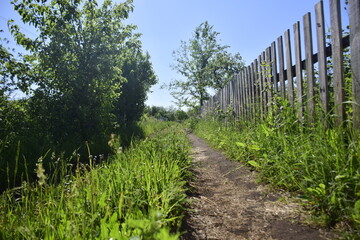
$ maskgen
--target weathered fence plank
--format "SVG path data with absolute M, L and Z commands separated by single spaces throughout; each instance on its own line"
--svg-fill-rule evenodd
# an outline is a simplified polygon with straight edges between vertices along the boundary
M 230 83 L 226 85 L 226 111 L 227 111 L 231 109 L 231 83 L 229 82 Z
M 230 80 L 228 86 L 228 109 L 232 109 L 230 110 L 233 111 L 233 87 L 232 80 Z
M 241 71 L 240 76 L 241 93 L 242 99 L 242 110 L 244 119 L 247 119 L 246 104 L 246 94 L 244 81 L 244 77 L 245 71 L 243 71 L 245 70 Z
M 252 85 L 251 72 L 251 66 L 250 64 L 247 68 L 247 84 L 248 90 L 249 96 L 248 94 L 249 98 L 248 107 L 250 115 L 250 120 L 253 120 L 254 115 L 253 114 L 253 108 L 252 110 L 253 106 L 252 101 L 253 101 L 252 88 L 251 83 Z
M 265 113 L 263 103 L 263 88 L 262 71 L 262 59 L 260 54 L 257 59 L 258 65 L 258 70 L 257 77 L 259 92 L 259 103 L 260 113 L 262 117 Z
M 253 61 L 250 66 L 251 72 L 251 80 L 252 96 L 252 109 L 254 116 L 254 120 L 256 120 L 257 107 L 256 104 L 257 101 L 256 96 L 256 79 L 255 66 Z
M 255 93 L 256 111 L 257 115 L 262 116 L 262 113 L 260 105 L 261 104 L 260 99 L 260 91 L 259 77 L 258 72 L 259 74 L 259 68 L 258 61 L 256 58 L 253 63 L 254 65 L 254 77 Z
M 273 82 L 272 81 L 274 92 L 276 95 L 278 92 L 278 82 L 277 65 L 276 48 L 276 44 L 274 40 L 271 45 L 271 56 L 272 72 L 271 71 Z
M 344 80 L 343 57 L 342 34 L 342 29 L 340 8 L 340 0 L 330 0 L 330 7 L 331 29 L 331 38 L 332 52 L 333 74 L 334 91 L 335 99 L 334 98 L 335 106 L 335 122 L 336 126 L 340 126 L 344 122 L 345 118 L 345 109 L 344 105 L 345 99 L 345 94 L 344 89 L 345 85 Z
M 298 21 L 293 25 L 294 33 L 295 58 L 296 66 L 295 68 L 296 72 L 296 77 L 297 97 L 298 117 L 301 121 L 303 118 L 303 80 L 302 65 L 301 50 L 300 29 L 300 22 Z
M 243 90 L 244 106 L 245 119 L 248 120 L 249 120 L 250 116 L 249 117 L 248 106 L 248 99 L 249 99 L 247 87 L 247 72 L 246 74 L 247 68 L 243 68 L 245 69 L 242 72 L 242 80 Z
M 236 118 L 239 116 L 238 111 L 238 104 L 239 100 L 238 97 L 237 93 L 238 94 L 237 77 L 235 74 L 233 77 L 233 91 L 234 103 L 233 101 L 234 114 Z
M 231 99 L 232 98 L 231 93 L 231 82 L 229 82 L 229 84 L 227 86 L 227 102 L 226 109 L 227 113 L 231 113 L 230 112 L 232 108 L 232 104 Z
M 247 92 L 247 97 L 248 99 L 247 104 L 247 108 L 249 119 L 250 120 L 252 120 L 253 117 L 251 109 L 251 99 L 252 95 L 251 97 L 250 76 L 250 67 L 249 65 L 246 69 L 246 78 L 245 80 Z
M 264 114 L 266 114 L 268 109 L 267 108 L 267 93 L 266 76 L 266 67 L 265 52 L 262 52 L 261 57 L 261 73 L 262 91 L 262 105 L 264 110 Z
M 312 34 L 311 19 L 311 15 L 312 14 L 308 13 L 307 14 L 303 16 L 304 28 L 305 50 L 306 73 L 307 81 L 307 110 L 308 118 L 309 122 L 314 122 L 315 116 L 315 102 L 314 87 L 315 81 L 314 70 L 313 51 Z
M 222 89 L 221 90 L 221 95 L 220 93 L 221 101 L 221 109 L 224 113 L 225 98 L 224 97 L 225 94 L 223 93 L 225 92 L 225 88 L 224 88 Z
M 249 74 L 250 86 L 251 102 L 251 111 L 253 119 L 254 121 L 255 119 L 255 93 L 254 88 L 255 84 L 254 77 L 253 63 L 249 65 Z
M 272 78 L 271 73 L 272 71 L 271 66 L 272 68 L 271 59 L 271 47 L 268 47 L 266 50 L 266 69 L 266 77 L 267 101 L 268 106 L 272 101 L 272 95 L 273 91 L 272 82 L 273 81 Z
M 242 92 L 241 77 L 241 73 L 240 73 L 238 74 L 237 75 L 238 80 L 239 96 L 239 118 L 245 119 L 243 118 L 245 118 L 243 108 L 243 96 Z
M 324 12 L 323 1 L 321 1 L 315 5 L 316 23 L 317 40 L 318 58 L 319 85 L 322 110 L 324 114 L 323 118 L 325 118 L 329 111 L 329 93 L 328 80 L 327 71 L 326 48 L 326 42 L 325 29 Z M 324 121 L 325 124 L 328 121 Z
M 236 90 L 237 96 L 236 94 L 237 98 L 236 102 L 237 110 L 237 116 L 239 120 L 241 116 L 241 91 L 240 82 L 240 78 L 239 74 L 237 74 L 235 75 L 236 81 Z
M 288 99 L 291 105 L 294 105 L 294 85 L 293 81 L 292 62 L 291 41 L 290 40 L 290 30 L 288 29 L 284 34 L 285 39 L 286 53 L 286 65 L 287 69 L 286 70 L 287 74 L 288 86 Z
M 352 52 L 351 58 L 352 80 L 353 102 L 353 125 L 355 129 L 360 130 L 360 0 L 349 0 L 349 4 L 350 28 L 350 38 L 351 54 Z
M 279 75 L 280 89 L 280 93 L 281 97 L 285 98 L 286 97 L 285 88 L 285 75 L 284 58 L 283 43 L 282 36 L 281 36 L 277 39 L 278 47 L 279 67 Z
M 235 76 L 234 76 L 231 81 L 232 97 L 232 105 L 233 115 L 235 118 L 237 113 L 236 110 L 237 112 L 236 107 L 236 80 Z

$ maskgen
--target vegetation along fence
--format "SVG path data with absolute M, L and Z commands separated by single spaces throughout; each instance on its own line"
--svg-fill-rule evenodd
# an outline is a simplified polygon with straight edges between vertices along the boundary
M 355 129 L 360 129 L 360 0 L 348 0 L 350 33 L 344 33 L 342 28 L 340 0 L 330 0 L 330 38 L 326 34 L 323 0 L 315 5 L 315 14 L 316 24 L 311 24 L 311 12 L 303 16 L 302 28 L 299 21 L 293 25 L 293 43 L 291 39 L 291 34 L 289 29 L 275 41 L 253 62 L 239 73 L 221 90 L 211 97 L 200 109 L 201 114 L 218 111 L 226 112 L 230 110 L 239 119 L 244 119 L 254 121 L 265 116 L 274 102 L 275 96 L 287 100 L 297 113 L 298 117 L 301 121 L 313 122 L 317 119 L 322 118 L 326 124 L 332 122 L 338 127 L 347 120 L 351 120 Z M 317 53 L 313 54 L 313 44 L 314 38 L 312 29 L 315 25 L 316 31 Z M 305 54 L 304 59 L 301 54 Z

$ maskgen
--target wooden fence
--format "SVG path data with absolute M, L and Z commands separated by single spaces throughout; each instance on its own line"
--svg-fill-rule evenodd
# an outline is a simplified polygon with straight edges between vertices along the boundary
M 244 119 L 254 121 L 265 116 L 274 101 L 274 97 L 279 97 L 287 99 L 297 113 L 299 119 L 314 122 L 318 117 L 330 120 L 338 126 L 348 119 L 352 120 L 354 127 L 360 130 L 360 0 L 350 0 L 348 5 L 350 29 L 350 35 L 344 36 L 342 29 L 340 0 L 330 0 L 330 18 L 331 26 L 330 30 L 331 40 L 327 43 L 324 15 L 323 0 L 315 5 L 315 24 L 311 24 L 311 12 L 303 15 L 302 28 L 299 21 L 293 25 L 293 36 L 291 41 L 291 33 L 289 29 L 275 41 L 248 66 L 235 76 L 233 80 L 208 100 L 200 109 L 201 114 L 219 111 L 225 112 L 230 110 L 238 119 Z M 313 45 L 314 39 L 312 29 L 314 25 L 316 29 L 316 35 L 317 53 L 313 54 Z M 351 115 L 346 115 L 346 107 L 352 103 L 352 111 Z M 352 86 L 345 78 L 344 74 L 348 74 L 351 72 Z M 344 60 L 344 53 L 350 53 L 350 60 L 346 54 Z M 306 53 L 303 60 L 301 52 Z M 300 42 L 302 33 L 304 42 Z M 351 61 L 351 69 L 349 69 L 349 61 Z M 330 68 L 328 62 L 331 58 Z M 343 50 L 347 48 L 347 52 Z

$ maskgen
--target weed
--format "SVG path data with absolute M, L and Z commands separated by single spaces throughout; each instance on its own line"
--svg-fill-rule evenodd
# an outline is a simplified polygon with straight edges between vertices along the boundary
M 177 239 L 179 235 L 178 231 L 182 217 L 185 198 L 185 180 L 188 175 L 189 161 L 188 155 L 189 145 L 184 132 L 178 127 L 174 126 L 159 131 L 154 137 L 133 143 L 127 150 L 120 152 L 116 152 L 114 156 L 96 165 L 77 162 L 75 171 L 70 171 L 66 168 L 73 168 L 64 161 L 58 166 L 66 169 L 60 169 L 56 172 L 61 178 L 58 183 L 51 183 L 52 176 L 45 176 L 41 161 L 37 165 L 39 184 L 31 184 L 24 182 L 20 187 L 8 190 L 0 196 L 0 239 L 145 239 Z M 113 141 L 115 150 L 119 147 L 117 141 Z
M 334 129 L 324 128 L 322 124 L 315 124 L 311 127 L 304 127 L 295 114 L 285 103 L 280 103 L 275 112 L 270 112 L 265 120 L 255 124 L 248 122 L 235 122 L 235 124 L 225 126 L 222 122 L 210 117 L 198 121 L 194 128 L 195 133 L 207 140 L 211 145 L 224 151 L 230 158 L 242 161 L 257 170 L 262 181 L 267 182 L 278 188 L 282 188 L 300 195 L 305 202 L 310 205 L 316 216 L 321 216 L 323 223 L 332 226 L 340 222 L 347 223 L 348 227 L 355 235 L 359 233 L 360 169 L 360 142 L 356 136 L 356 133 L 344 128 Z

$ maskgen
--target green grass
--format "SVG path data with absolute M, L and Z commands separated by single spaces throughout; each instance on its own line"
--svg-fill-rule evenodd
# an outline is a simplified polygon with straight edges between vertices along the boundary
M 93 157 L 90 155 L 88 164 L 79 163 L 72 167 L 74 171 L 61 170 L 64 174 L 58 184 L 51 183 L 49 176 L 45 179 L 41 162 L 37 165 L 38 180 L 35 185 L 24 182 L 20 187 L 4 192 L 0 198 L 0 239 L 164 239 L 176 239 L 180 236 L 179 227 L 181 223 L 185 198 L 185 183 L 188 176 L 189 160 L 188 156 L 189 144 L 183 131 L 175 125 L 162 130 L 152 137 L 133 144 L 124 152 L 118 151 L 109 161 L 96 165 L 92 164 Z M 62 164 L 65 169 L 66 164 Z
M 94 157 L 94 162 L 97 163 L 106 158 L 112 150 L 108 145 L 109 135 L 102 134 L 101 136 L 97 136 L 95 140 L 75 144 L 71 139 L 65 143 L 59 143 L 56 146 L 51 144 L 51 142 L 44 144 L 31 138 L 27 139 L 12 139 L 10 142 L 5 139 L 0 139 L 0 193 L 7 189 L 20 186 L 23 181 L 33 182 L 37 177 L 33 170 L 36 166 L 37 160 L 41 157 L 43 160 L 43 165 L 47 172 L 51 172 L 51 177 L 54 181 L 57 177 L 53 172 L 64 168 L 63 164 L 76 164 L 77 161 L 84 162 L 88 162 L 88 157 L 89 147 Z M 137 122 L 132 122 L 117 128 L 112 135 L 111 139 L 115 138 L 116 142 L 122 149 L 126 149 L 130 146 L 131 142 L 146 138 L 162 129 L 169 127 L 173 122 L 160 121 L 154 118 L 143 117 L 141 121 Z M 42 140 L 46 143 L 46 138 Z M 60 157 L 61 161 L 58 160 Z
M 169 126 L 174 124 L 174 122 L 166 121 L 162 121 L 157 119 L 153 117 L 146 117 L 144 116 L 142 120 L 142 121 L 139 122 L 139 125 L 143 131 L 144 135 L 146 136 L 150 136 L 162 129 L 169 127 Z
M 295 114 L 289 113 L 285 107 L 282 112 L 270 115 L 266 120 L 256 124 L 249 122 L 227 122 L 227 124 L 213 117 L 198 120 L 193 126 L 194 132 L 209 142 L 213 147 L 223 150 L 230 158 L 244 162 L 258 171 L 261 181 L 269 183 L 276 188 L 287 189 L 297 195 L 306 205 L 312 209 L 317 220 L 329 226 L 334 226 L 340 222 L 344 223 L 352 236 L 359 234 L 360 226 L 360 142 L 355 133 L 348 129 L 324 129 L 321 124 L 311 128 L 305 128 L 297 120 Z

